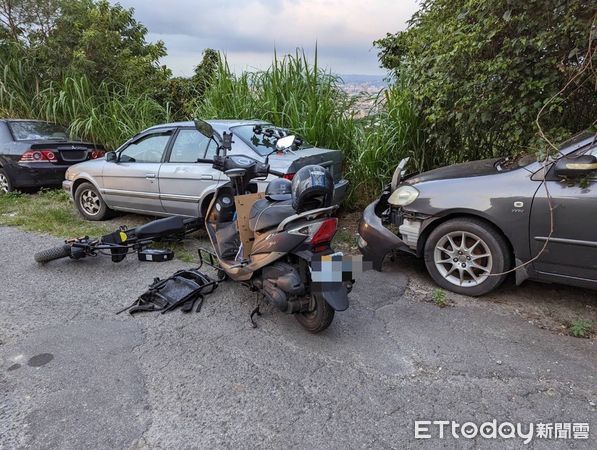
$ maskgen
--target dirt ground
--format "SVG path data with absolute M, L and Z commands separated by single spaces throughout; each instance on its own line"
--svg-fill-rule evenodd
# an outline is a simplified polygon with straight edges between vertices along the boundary
M 533 325 L 560 335 L 570 335 L 568 327 L 571 322 L 580 319 L 591 322 L 593 326 L 588 338 L 597 340 L 597 291 L 593 291 L 556 284 L 546 284 L 528 281 L 517 288 L 512 275 L 498 290 L 481 298 L 472 298 L 445 291 L 447 307 L 455 307 L 472 304 L 506 314 L 513 313 L 523 318 Z M 385 261 L 385 267 L 392 269 L 397 267 L 409 277 L 408 289 L 422 302 L 433 302 L 434 292 L 437 288 L 427 273 L 423 261 L 407 254 L 397 254 Z M 337 249 L 349 254 L 358 254 L 356 243 L 356 236 L 360 215 L 357 211 L 343 214 L 339 222 L 335 244 Z

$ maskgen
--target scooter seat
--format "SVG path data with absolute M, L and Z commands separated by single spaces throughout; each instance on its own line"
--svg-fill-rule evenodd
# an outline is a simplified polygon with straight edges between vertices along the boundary
M 179 216 L 174 216 L 166 218 L 155 220 L 139 227 L 135 229 L 135 236 L 140 239 L 151 238 L 157 238 L 172 234 L 176 234 L 185 230 L 184 219 Z
M 262 199 L 255 202 L 251 209 L 249 217 L 249 227 L 251 231 L 256 232 L 262 231 L 278 225 L 286 218 L 295 214 L 296 214 L 291 200 L 281 201 L 271 201 L 267 199 Z

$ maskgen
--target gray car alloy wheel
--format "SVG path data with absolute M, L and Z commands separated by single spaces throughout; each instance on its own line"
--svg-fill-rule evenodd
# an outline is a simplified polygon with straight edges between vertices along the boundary
M 4 173 L 0 173 L 0 193 L 8 193 L 9 191 L 9 186 L 10 186 L 8 178 Z
M 453 231 L 443 236 L 437 243 L 434 250 L 434 263 L 439 273 L 448 281 L 454 285 L 464 287 L 472 287 L 480 285 L 488 278 L 493 266 L 493 258 L 489 247 L 485 241 L 478 236 L 472 233 L 463 231 Z
M 82 193 L 80 197 L 80 204 L 86 213 L 92 216 L 96 215 L 100 212 L 101 204 L 101 200 L 95 191 L 89 189 L 85 189 Z

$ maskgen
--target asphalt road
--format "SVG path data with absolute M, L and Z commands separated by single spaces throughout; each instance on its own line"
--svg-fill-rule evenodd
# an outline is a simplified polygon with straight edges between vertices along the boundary
M 414 420 L 450 420 L 480 424 L 486 421 L 522 423 L 587 422 L 591 428 L 588 440 L 535 439 L 530 448 L 597 448 L 597 354 L 594 341 L 560 336 L 538 328 L 516 316 L 465 305 L 441 309 L 431 303 L 418 301 L 406 287 L 409 280 L 395 268 L 389 273 L 368 272 L 359 278 L 351 297 L 351 309 L 337 315 L 332 327 L 318 336 L 305 333 L 294 319 L 266 307 L 256 330 L 249 327 L 249 315 L 258 298 L 240 285 L 225 283 L 207 299 L 200 314 L 184 314 L 178 311 L 162 315 L 118 316 L 114 313 L 137 297 L 156 276 L 164 277 L 187 265 L 177 260 L 162 264 L 140 263 L 132 257 L 117 265 L 107 259 L 63 260 L 40 267 L 33 262 L 34 251 L 56 244 L 60 240 L 0 227 L 0 448 L 273 448 L 403 448 L 407 447 L 522 448 L 522 439 L 438 438 L 415 440 Z

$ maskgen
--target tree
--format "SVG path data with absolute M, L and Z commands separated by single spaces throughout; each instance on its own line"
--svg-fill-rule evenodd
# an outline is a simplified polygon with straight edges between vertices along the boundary
M 62 80 L 67 76 L 84 76 L 96 84 L 106 81 L 128 84 L 143 89 L 163 83 L 170 75 L 170 71 L 159 64 L 159 59 L 167 54 L 163 42 L 147 43 L 145 39 L 148 30 L 133 18 L 134 10 L 123 8 L 120 4 L 112 5 L 105 0 L 0 0 L 0 39 L 12 41 L 13 52 L 16 45 L 20 46 L 24 57 L 34 61 L 37 78 L 43 83 Z
M 192 82 L 196 89 L 198 96 L 202 98 L 209 87 L 212 83 L 218 68 L 218 64 L 220 60 L 220 54 L 215 50 L 207 48 L 203 53 L 202 60 L 194 69 L 194 74 L 192 78 Z
M 202 101 L 208 88 L 212 83 L 216 73 L 220 56 L 216 50 L 208 49 L 204 50 L 201 62 L 194 69 L 194 75 L 191 77 L 174 77 L 169 79 L 165 86 L 165 91 L 158 96 L 161 103 L 169 105 L 173 118 L 177 120 L 183 120 L 193 118 L 195 110 Z
M 540 123 L 552 140 L 589 128 L 597 117 L 596 76 L 587 63 L 595 59 L 595 12 L 595 4 L 589 0 L 530 0 L 523 2 L 512 0 L 424 0 L 419 11 L 413 17 L 406 31 L 387 36 L 377 42 L 381 64 L 407 83 L 412 91 L 416 107 L 423 119 L 435 162 L 446 162 L 534 150 L 540 142 L 535 120 L 540 110 L 548 103 Z

